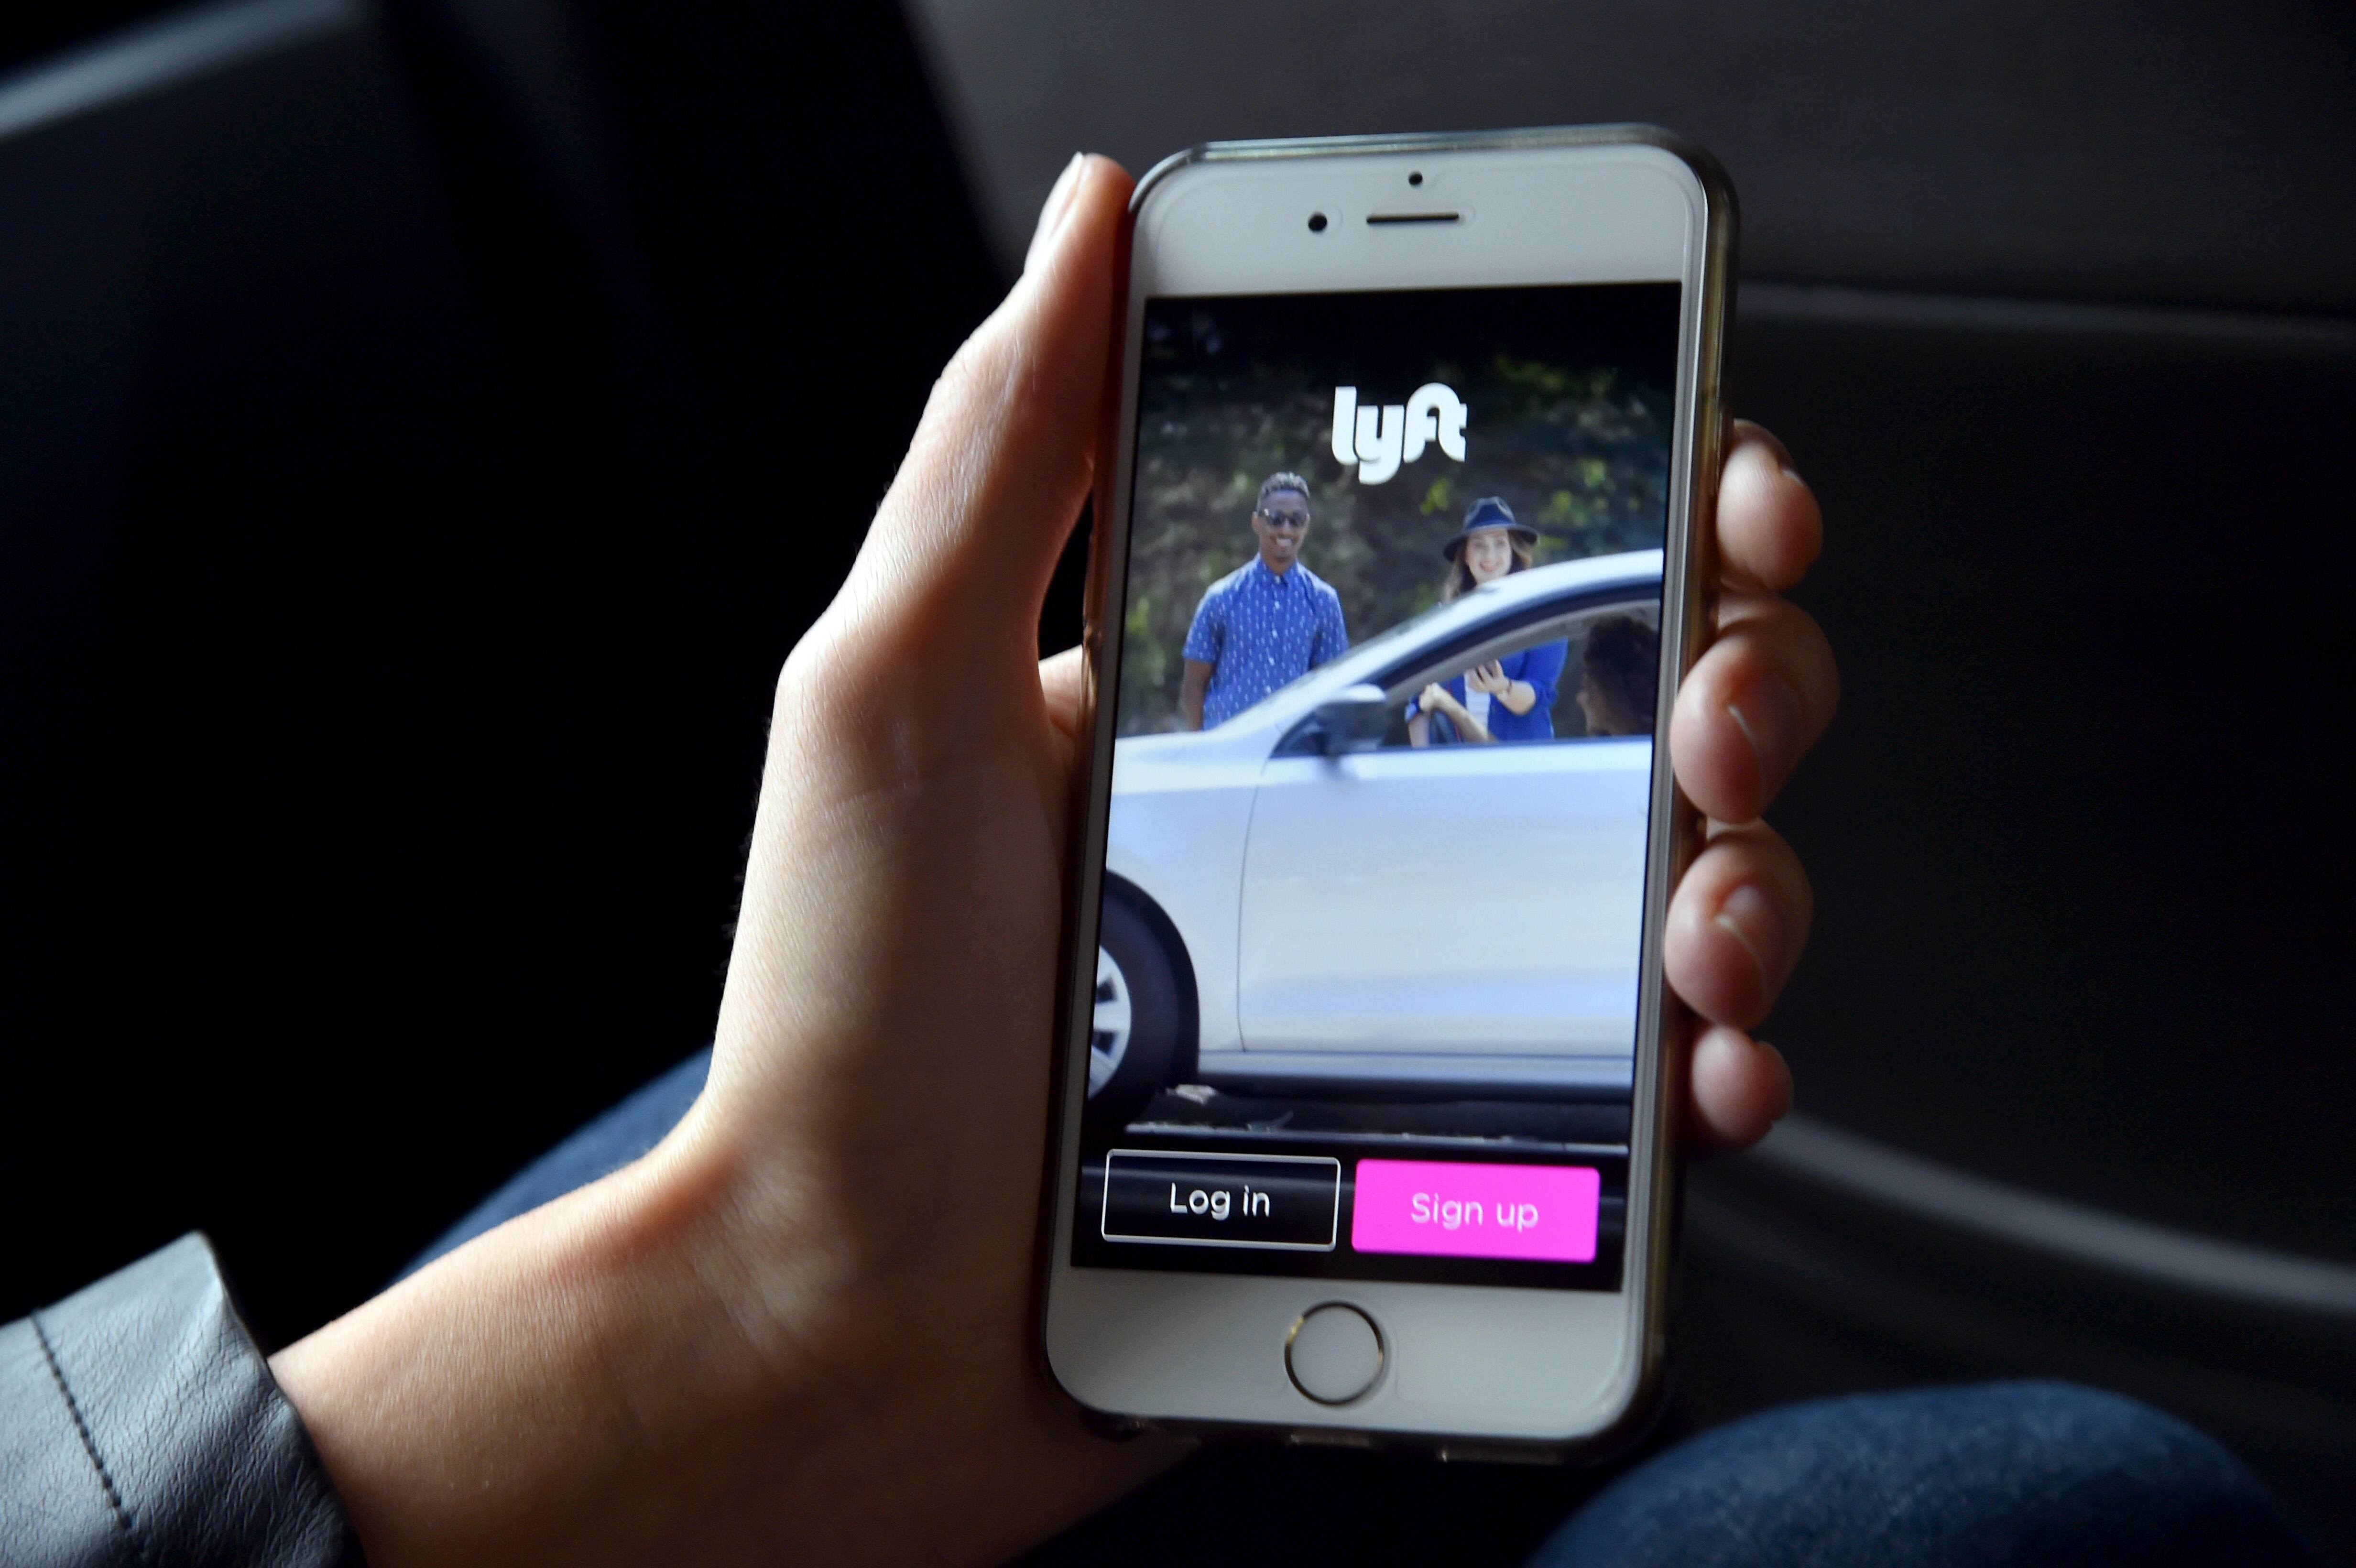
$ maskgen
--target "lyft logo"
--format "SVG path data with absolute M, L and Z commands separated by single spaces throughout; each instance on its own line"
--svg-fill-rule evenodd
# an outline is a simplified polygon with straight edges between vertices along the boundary
M 1345 467 L 1355 464 L 1361 484 L 1376 485 L 1388 481 L 1403 464 L 1419 461 L 1429 445 L 1436 443 L 1447 456 L 1462 463 L 1465 458 L 1466 406 L 1450 387 L 1434 381 L 1418 388 L 1404 405 L 1360 406 L 1356 387 L 1335 388 L 1332 445 L 1334 455 Z

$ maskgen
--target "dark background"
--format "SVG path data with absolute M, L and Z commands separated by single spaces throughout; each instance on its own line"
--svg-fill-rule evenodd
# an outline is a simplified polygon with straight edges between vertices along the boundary
M 905 32 L 888 7 L 791 15 L 747 5 L 660 17 L 622 7 L 508 11 L 499 35 L 463 5 L 249 7 L 255 41 L 176 75 L 0 138 L 0 1179 L 16 1194 L 0 1310 L 13 1316 L 199 1225 L 222 1247 L 264 1336 L 282 1343 L 362 1299 L 488 1189 L 591 1114 L 710 1038 L 776 671 L 847 568 L 938 368 L 1000 287 Z M 811 155 L 849 123 L 863 123 L 857 163 Z
M 1774 817 L 1805 854 L 1822 901 L 1813 953 L 1769 1030 L 1799 1070 L 1802 1116 L 1996 1187 L 1994 1221 L 1943 1213 L 1787 1137 L 1691 1181 L 1667 1435 L 1807 1394 L 1983 1376 L 2068 1375 L 2153 1399 L 2224 1437 L 2342 1549 L 2355 1548 L 2355 1089 L 2337 987 L 2351 944 L 2343 776 L 2349 518 L 2344 455 L 2356 391 L 2356 11 L 2319 2 L 1922 5 L 1482 1 L 1440 27 L 1344 6 L 928 0 L 913 11 L 583 0 L 269 0 L 203 13 L 37 5 L 1 20 L 0 388 L 0 1177 L 12 1195 L 0 1313 L 20 1313 L 200 1224 L 220 1242 L 265 1337 L 283 1341 L 362 1298 L 484 1191 L 594 1109 L 708 1038 L 775 670 L 846 568 L 939 362 L 993 301 L 1051 174 L 1077 141 L 1144 163 L 1196 137 L 1652 118 L 1697 136 L 1727 162 L 1746 205 L 1733 400 L 1788 439 L 1831 518 L 1828 555 L 1804 592 L 1844 659 L 1843 717 Z M 1070 1560 L 1510 1561 L 1591 1482 L 1586 1476 L 1243 1449 L 1212 1454 L 1055 1549 Z M 2046 1200 L 2149 1245 L 2132 1267 L 2006 1228 Z M 2177 1267 L 2206 1238 L 2262 1249 L 2222 1286 Z M 2343 1294 L 2286 1295 L 2260 1264 L 2304 1259 Z M 1075 626 L 1068 575 L 1044 640 Z

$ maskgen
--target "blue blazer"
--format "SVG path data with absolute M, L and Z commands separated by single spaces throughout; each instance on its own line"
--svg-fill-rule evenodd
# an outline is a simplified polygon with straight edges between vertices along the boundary
M 1537 697 L 1527 714 L 1516 715 L 1501 701 L 1492 698 L 1485 726 L 1499 742 L 1549 741 L 1554 738 L 1552 714 L 1558 697 L 1559 683 L 1568 656 L 1567 639 L 1536 645 L 1498 660 L 1507 679 L 1527 682 Z M 1466 683 L 1462 673 L 1440 684 L 1460 702 L 1467 701 Z M 1435 716 L 1433 742 L 1443 743 L 1459 739 L 1451 731 L 1442 735 L 1445 715 Z M 1411 700 L 1407 714 L 1412 719 L 1420 709 Z

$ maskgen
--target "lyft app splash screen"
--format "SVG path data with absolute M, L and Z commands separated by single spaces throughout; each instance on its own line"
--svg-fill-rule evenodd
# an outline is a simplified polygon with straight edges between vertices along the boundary
M 1650 283 L 1147 301 L 1074 1264 L 1612 1290 L 1621 1283 L 1677 338 L 1679 286 Z

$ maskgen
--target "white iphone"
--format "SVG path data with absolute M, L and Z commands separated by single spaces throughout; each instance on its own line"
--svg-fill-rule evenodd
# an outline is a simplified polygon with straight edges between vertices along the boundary
M 1692 829 L 1663 741 L 1678 682 L 1703 639 L 1734 225 L 1731 192 L 1706 155 L 1649 127 L 1606 127 L 1471 135 L 1210 144 L 1160 165 L 1135 194 L 1098 492 L 1088 627 L 1093 763 L 1076 819 L 1043 1262 L 1044 1355 L 1058 1385 L 1101 1422 L 1526 1457 L 1590 1451 L 1633 1430 L 1659 1381 L 1672 1174 L 1662 1071 L 1664 912 Z

